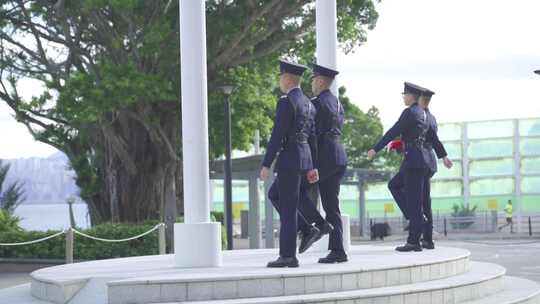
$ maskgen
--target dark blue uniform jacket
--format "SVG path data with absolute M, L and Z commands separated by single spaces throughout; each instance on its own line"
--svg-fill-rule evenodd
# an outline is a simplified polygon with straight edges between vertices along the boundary
M 392 140 L 400 136 L 404 144 L 404 157 L 403 164 L 404 168 L 430 168 L 430 164 L 433 152 L 426 147 L 426 143 L 433 143 L 439 140 L 436 133 L 430 126 L 428 115 L 416 102 L 404 110 L 396 123 L 387 131 L 383 137 L 373 148 L 377 152 L 383 148 Z
M 342 130 L 344 122 L 344 111 L 336 96 L 333 95 L 330 90 L 326 90 L 320 93 L 318 97 L 312 99 L 312 102 L 315 106 L 317 110 L 316 120 L 316 130 L 318 146 L 319 171 L 321 176 L 325 176 L 327 173 L 331 173 L 338 166 L 345 166 L 347 163 L 347 156 L 344 148 L 339 139 L 342 134 Z
M 304 171 L 312 169 L 317 165 L 316 140 L 314 132 L 313 120 L 316 110 L 310 102 L 310 101 L 303 93 L 300 88 L 294 88 L 288 94 L 281 97 L 278 102 L 275 115 L 273 128 L 262 165 L 269 168 L 277 155 L 277 161 L 275 169 L 279 172 L 281 169 Z M 311 151 L 314 150 L 313 157 Z

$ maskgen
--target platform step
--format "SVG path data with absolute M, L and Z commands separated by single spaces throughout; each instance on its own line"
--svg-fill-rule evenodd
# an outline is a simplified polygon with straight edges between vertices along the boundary
M 270 269 L 265 267 L 267 261 L 275 257 L 275 253 L 252 251 L 244 253 L 239 251 L 235 253 L 238 260 L 229 262 L 231 266 L 226 266 L 220 269 L 176 270 L 172 273 L 163 273 L 151 276 L 140 275 L 120 280 L 111 280 L 108 284 L 108 298 L 111 303 L 128 303 L 139 300 L 141 294 L 155 301 L 213 300 L 222 299 L 250 298 L 323 293 L 393 286 L 424 282 L 449 277 L 467 272 L 470 267 L 468 251 L 452 248 L 443 248 L 417 253 L 398 253 L 391 247 L 357 246 L 349 253 L 350 261 L 342 264 L 325 265 L 317 263 L 320 254 L 309 253 L 301 256 L 301 267 L 293 269 Z
M 505 276 L 503 281 L 504 287 L 503 291 L 484 298 L 466 302 L 462 304 L 536 304 L 540 304 L 540 284 L 529 280 L 509 276 Z
M 0 289 L 0 304 L 55 304 L 52 302 L 46 301 L 35 298 L 31 295 L 30 290 L 30 284 L 29 283 L 16 286 L 3 289 Z
M 481 299 L 503 290 L 503 277 L 506 271 L 503 267 L 493 264 L 472 262 L 472 268 L 468 273 L 434 281 L 388 287 L 324 293 L 301 295 L 222 300 L 177 302 L 175 303 L 194 304 L 277 304 L 321 303 L 346 304 L 398 303 L 403 304 L 419 304 L 462 303 L 466 301 Z M 141 302 L 117 302 L 122 304 L 129 303 L 148 303 L 148 299 L 141 299 Z

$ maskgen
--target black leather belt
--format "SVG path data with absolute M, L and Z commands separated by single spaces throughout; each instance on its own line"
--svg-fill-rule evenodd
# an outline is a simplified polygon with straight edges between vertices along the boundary
M 339 134 L 328 133 L 324 133 L 323 136 L 326 139 L 332 141 L 336 141 L 340 139 L 341 137 L 341 135 Z
M 420 148 L 425 147 L 426 144 L 425 141 L 419 139 L 417 140 L 408 142 L 404 142 L 405 146 L 405 148 L 409 147 L 413 147 Z
M 287 143 L 294 143 L 303 144 L 308 143 L 308 139 L 306 135 L 304 134 L 298 133 L 300 134 L 291 135 L 287 137 Z

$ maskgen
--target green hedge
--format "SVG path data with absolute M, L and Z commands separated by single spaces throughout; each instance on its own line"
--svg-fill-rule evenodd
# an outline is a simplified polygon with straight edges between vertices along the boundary
M 154 255 L 158 254 L 158 232 L 155 231 L 141 238 L 125 242 L 115 243 L 96 241 L 74 234 L 74 259 L 83 260 L 91 260 L 148 255 Z M 18 246 L 0 246 L 0 258 L 19 258 L 42 259 L 65 259 L 65 234 L 36 244 Z M 126 224 L 103 224 L 97 225 L 89 229 L 79 230 L 86 234 L 97 237 L 107 239 L 123 239 L 132 237 L 143 233 L 153 228 L 159 222 L 155 221 L 148 221 L 140 225 Z M 38 231 L 11 230 L 0 232 L 0 243 L 14 243 L 30 241 L 43 238 L 59 232 L 51 230 L 46 232 Z M 223 223 L 223 214 L 218 212 L 212 212 L 212 219 Z M 226 238 L 224 226 L 222 229 L 222 246 L 226 249 Z M 183 219 L 180 217 L 177 221 L 182 223 Z
M 141 238 L 127 242 L 117 243 L 111 243 L 92 240 L 75 234 L 74 237 L 74 258 L 82 260 L 91 260 L 133 256 L 158 254 L 158 236 L 156 231 Z M 46 241 L 35 244 L 19 246 L 0 246 L 0 257 L 5 258 L 30 258 L 53 259 L 65 259 L 65 236 L 63 235 Z M 154 227 L 155 223 L 147 223 L 139 225 L 117 224 L 103 224 L 81 231 L 92 236 L 109 239 L 119 239 L 128 238 L 145 232 Z M 0 234 L 0 243 L 13 243 L 29 241 L 39 239 L 53 234 L 59 231 L 45 231 L 47 232 L 35 231 L 11 231 Z

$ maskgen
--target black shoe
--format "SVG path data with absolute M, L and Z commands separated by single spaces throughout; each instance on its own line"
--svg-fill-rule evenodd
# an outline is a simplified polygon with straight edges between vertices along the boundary
M 421 243 L 422 248 L 428 249 L 430 250 L 435 249 L 435 246 L 433 241 L 427 241 L 423 240 Z
M 334 229 L 334 228 L 329 222 L 325 221 L 323 224 L 317 225 L 316 226 L 320 231 L 320 233 L 321 237 L 327 234 L 330 234 Z
M 347 254 L 345 252 L 331 251 L 326 257 L 322 258 L 319 259 L 318 263 L 328 264 L 339 263 L 347 262 L 348 260 Z
M 414 251 L 418 252 L 422 251 L 422 246 L 421 248 L 420 244 L 413 244 L 407 243 L 403 246 L 396 247 L 396 249 L 394 250 L 401 252 L 407 252 Z
M 299 248 L 299 253 L 303 253 L 311 247 L 315 242 L 321 238 L 321 233 L 319 229 L 315 227 L 312 227 L 309 232 L 310 233 L 301 233 L 300 238 L 301 240 Z
M 272 268 L 299 267 L 299 263 L 297 258 L 295 257 L 281 257 L 281 256 L 276 260 L 268 263 L 266 267 Z

